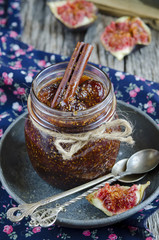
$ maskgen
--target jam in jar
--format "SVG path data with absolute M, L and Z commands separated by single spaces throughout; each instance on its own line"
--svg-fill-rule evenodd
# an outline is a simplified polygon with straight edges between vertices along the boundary
M 28 115 L 25 124 L 25 132 L 26 144 L 30 160 L 37 173 L 46 181 L 53 186 L 64 189 L 68 189 L 87 182 L 110 172 L 116 160 L 120 146 L 120 142 L 117 140 L 108 140 L 104 138 L 91 139 L 69 158 L 64 158 L 62 154 L 59 152 L 54 143 L 56 139 L 55 133 L 70 136 L 72 135 L 77 136 L 82 133 L 85 134 L 99 128 L 103 123 L 113 120 L 117 118 L 116 109 L 116 100 L 111 82 L 105 73 L 98 68 L 88 63 L 76 91 L 74 99 L 67 106 L 62 102 L 54 108 L 51 108 L 51 103 L 67 66 L 68 62 L 64 62 L 50 66 L 39 73 L 34 80 L 32 86 L 28 100 Z M 70 148 L 70 141 L 61 144 L 64 149 Z M 113 130 L 111 129 L 106 129 L 107 133 Z

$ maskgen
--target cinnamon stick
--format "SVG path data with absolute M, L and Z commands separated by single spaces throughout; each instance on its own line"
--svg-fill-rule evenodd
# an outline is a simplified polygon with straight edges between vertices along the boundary
M 82 50 L 81 55 L 80 55 L 74 70 L 70 81 L 68 87 L 64 96 L 63 99 L 64 102 L 67 103 L 72 100 L 72 99 L 79 84 L 80 80 L 82 76 L 87 63 L 91 53 L 93 49 L 93 46 L 89 44 L 85 44 Z
M 62 96 L 67 84 L 67 82 L 69 82 L 72 75 L 72 73 L 74 69 L 75 65 L 77 61 L 81 51 L 84 45 L 84 42 L 78 42 L 69 62 L 63 77 L 58 88 L 51 104 L 52 109 L 53 108 L 55 107 L 60 103 Z
M 93 46 L 89 44 L 85 44 L 82 42 L 78 42 L 76 47 L 73 53 L 69 63 L 67 67 L 62 80 L 57 90 L 51 105 L 52 108 L 57 106 L 60 102 L 62 100 L 62 96 L 66 87 L 68 82 L 69 82 L 68 88 L 67 88 L 65 93 L 63 97 L 63 101 L 66 103 L 67 103 L 72 99 L 79 84 L 80 80 L 82 76 L 87 63 L 90 55 L 93 49 Z

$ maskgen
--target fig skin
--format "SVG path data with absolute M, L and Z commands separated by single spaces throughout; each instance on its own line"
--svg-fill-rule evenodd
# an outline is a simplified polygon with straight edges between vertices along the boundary
M 57 8 L 62 6 L 66 4 L 68 2 L 66 1 L 56 1 L 54 2 L 49 2 L 47 3 L 50 8 L 51 11 L 58 20 L 65 26 L 70 30 L 80 31 L 82 30 L 86 30 L 89 26 L 93 24 L 97 18 L 97 16 L 98 10 L 96 6 L 92 3 L 93 7 L 93 13 L 91 18 L 86 17 L 86 15 L 83 20 L 83 21 L 75 25 L 74 26 L 64 21 L 58 13 L 57 10 Z M 74 2 L 74 0 L 73 0 L 69 2 Z
M 98 197 L 99 192 L 100 194 L 100 189 L 86 196 L 86 199 L 93 205 L 97 208 L 104 212 L 107 216 L 111 216 L 119 214 L 124 212 L 132 208 L 126 208 L 125 206 L 121 206 L 124 208 L 121 208 L 117 211 L 119 212 L 114 212 L 107 209 L 104 205 L 104 201 L 103 201 L 99 198 Z M 150 184 L 150 181 L 148 181 L 148 182 L 144 184 L 139 184 L 135 186 L 137 186 L 136 197 L 136 202 L 133 207 L 137 206 L 142 200 L 146 189 Z M 131 187 L 125 186 L 120 186 L 123 187 L 124 189 L 128 189 Z M 103 188 L 104 190 L 104 187 Z
M 111 24 L 110 25 L 106 27 L 104 31 L 101 35 L 100 39 L 102 44 L 107 51 L 108 51 L 119 60 L 121 60 L 127 55 L 131 53 L 137 45 L 149 45 L 151 41 L 151 32 L 147 25 L 138 17 L 133 17 L 123 16 L 125 17 L 118 18 L 115 22 L 111 22 Z M 110 28 L 112 23 L 116 24 L 119 23 L 128 23 L 129 21 L 130 23 L 133 28 L 128 29 L 128 32 L 127 32 L 130 36 L 129 35 L 130 42 L 131 40 L 130 44 L 127 44 L 127 46 L 121 46 L 121 49 L 113 49 L 113 47 L 110 47 L 108 43 L 105 42 L 104 37 L 106 29 L 110 26 Z M 136 39 L 135 34 L 135 30 L 137 34 L 141 27 L 147 35 L 147 41 L 141 41 L 141 39 Z M 139 24 L 138 27 L 138 29 L 135 25 L 135 22 Z M 125 32 L 126 34 L 126 31 Z

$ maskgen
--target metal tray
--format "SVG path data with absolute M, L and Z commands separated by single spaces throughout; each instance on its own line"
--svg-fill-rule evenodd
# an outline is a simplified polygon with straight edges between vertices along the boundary
M 24 129 L 25 118 L 27 113 L 25 113 L 17 119 L 6 131 L 1 141 L 0 154 L 0 177 L 2 184 L 10 195 L 19 203 L 27 203 L 34 202 L 52 195 L 62 192 L 62 190 L 49 185 L 40 178 L 34 170 L 28 157 L 25 144 Z M 132 209 L 113 217 L 108 217 L 102 212 L 93 206 L 85 199 L 83 199 L 69 206 L 66 212 L 61 212 L 59 215 L 56 223 L 62 226 L 77 228 L 88 228 L 100 227 L 116 223 L 129 217 L 146 206 L 148 204 L 156 198 L 159 193 L 159 189 L 158 185 L 159 179 L 159 167 L 158 167 L 146 175 L 145 178 L 137 183 L 144 183 L 150 180 L 151 184 L 147 190 L 143 201 L 137 206 Z M 133 137 L 135 141 L 135 145 L 132 147 L 126 144 L 121 144 L 121 145 L 117 161 L 128 157 L 135 152 L 142 149 L 149 148 L 159 149 L 158 141 L 159 137 L 159 128 L 155 122 L 147 115 L 136 108 L 120 101 L 117 102 L 117 111 L 120 118 L 125 118 L 131 121 L 134 126 Z M 62 203 L 76 196 L 81 193 L 77 193 L 64 199 L 59 200 L 58 203 Z M 55 202 L 48 206 L 55 206 Z

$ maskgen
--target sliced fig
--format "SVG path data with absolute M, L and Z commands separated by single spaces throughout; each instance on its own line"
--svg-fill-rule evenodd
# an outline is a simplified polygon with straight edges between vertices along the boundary
M 96 20 L 97 16 L 97 7 L 92 3 L 88 1 L 84 0 L 70 0 L 68 1 L 64 1 L 48 2 L 48 4 L 52 12 L 56 18 L 60 21 L 66 26 L 71 29 L 79 29 L 83 27 L 85 28 L 89 26 Z
M 136 44 L 144 45 L 148 45 L 151 41 L 151 32 L 147 25 L 138 17 L 134 18 L 132 18 L 131 23 L 131 30 L 133 37 L 136 41 Z
M 104 187 L 88 195 L 86 198 L 89 202 L 102 211 L 107 215 L 110 216 L 116 215 L 124 212 L 132 208 L 140 203 L 143 197 L 145 189 L 150 185 L 150 184 L 149 180 L 146 184 L 140 184 L 138 185 L 134 184 L 134 185 L 130 187 L 126 186 L 121 186 L 117 184 L 110 186 L 107 182 Z
M 101 41 L 105 49 L 110 52 L 113 55 L 119 60 L 121 60 L 132 51 L 137 44 L 144 45 L 148 45 L 151 41 L 151 34 L 150 30 L 146 24 L 139 18 L 137 17 L 133 17 L 135 18 L 125 16 L 120 18 L 115 21 L 113 21 L 106 27 L 104 31 L 101 35 Z

